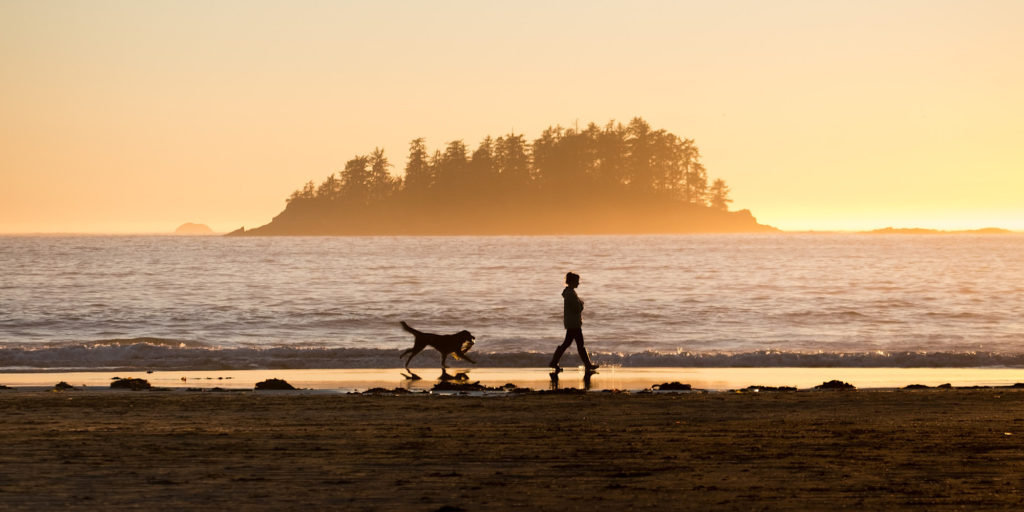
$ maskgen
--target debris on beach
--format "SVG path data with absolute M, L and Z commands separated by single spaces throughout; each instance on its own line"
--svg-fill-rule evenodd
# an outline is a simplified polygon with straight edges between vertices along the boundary
M 445 505 L 436 510 L 435 512 L 466 512 L 466 509 L 457 506 Z
M 14 389 L 10 387 L 5 385 L 0 385 L 0 390 L 9 390 Z
M 481 385 L 479 381 L 470 383 L 471 382 L 455 382 L 447 380 L 442 380 L 433 386 L 432 391 L 491 391 L 502 390 L 499 388 L 493 388 Z
M 660 391 L 688 391 L 692 390 L 692 386 L 689 384 L 684 384 L 677 381 L 672 382 L 653 385 L 652 389 Z
M 397 387 L 393 389 L 388 389 L 377 387 L 366 390 L 360 394 L 367 395 L 376 395 L 387 394 L 391 395 L 402 394 L 408 394 L 412 392 L 408 389 Z
M 534 393 L 541 394 L 553 394 L 557 395 L 566 394 L 570 395 L 579 394 L 585 394 L 588 392 L 584 389 L 574 388 L 555 388 L 557 389 L 543 390 L 539 390 Z
M 901 390 L 914 390 L 931 389 L 930 386 L 919 384 L 913 384 L 902 387 Z
M 59 381 L 52 389 L 52 391 L 72 391 L 76 390 L 76 388 L 64 381 Z
M 493 387 L 481 385 L 479 381 L 473 382 L 458 382 L 447 380 L 443 380 L 435 384 L 431 390 L 432 392 L 441 391 L 500 391 L 516 393 L 523 393 L 531 391 L 529 388 L 519 388 L 515 385 L 510 383 L 497 387 Z
M 521 388 L 513 383 L 507 383 L 500 387 L 508 392 L 515 393 L 527 393 L 533 390 L 530 388 Z
M 284 380 L 273 378 L 260 382 L 255 385 L 255 390 L 296 390 L 293 386 Z
M 207 388 L 189 387 L 184 390 L 190 392 L 200 392 L 205 393 L 210 392 L 217 393 L 240 392 L 250 392 L 250 389 L 223 388 L 219 387 Z M 154 390 L 158 390 L 155 387 Z
M 797 387 L 781 386 L 776 387 L 772 386 L 767 386 L 753 385 L 742 389 L 736 390 L 736 392 L 743 393 L 772 392 L 793 392 L 797 391 Z
M 814 389 L 823 390 L 848 390 L 857 389 L 854 385 L 844 382 L 837 380 L 832 380 L 819 385 L 814 387 Z
M 152 389 L 151 385 L 147 380 L 139 378 L 119 378 L 115 377 L 113 381 L 110 385 L 110 388 L 115 389 L 129 389 L 135 391 Z

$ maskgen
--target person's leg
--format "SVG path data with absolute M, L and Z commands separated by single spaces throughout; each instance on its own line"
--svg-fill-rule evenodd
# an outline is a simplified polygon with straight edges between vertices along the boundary
M 588 368 L 594 367 L 588 356 L 584 343 L 584 339 L 581 327 L 580 329 L 573 330 L 573 338 L 575 339 L 580 359 L 584 366 Z
M 560 360 L 566 349 L 570 346 L 574 339 L 571 334 L 573 330 L 567 330 L 565 340 L 556 350 L 549 365 L 549 366 L 553 367 L 557 367 Z

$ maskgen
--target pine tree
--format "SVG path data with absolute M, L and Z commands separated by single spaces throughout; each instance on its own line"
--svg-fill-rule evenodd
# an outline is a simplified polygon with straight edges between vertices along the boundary
M 433 183 L 433 175 L 432 175 L 424 138 L 418 138 L 410 141 L 408 161 L 405 168 L 404 189 L 413 194 L 421 194 L 430 188 Z
M 389 168 L 392 167 L 384 153 L 383 148 L 376 148 L 370 156 L 368 161 L 370 169 L 367 186 L 370 199 L 377 201 L 391 196 L 398 184 L 398 180 L 392 177 L 389 172 Z
M 715 179 L 711 186 L 709 193 L 710 199 L 710 206 L 717 210 L 728 211 L 728 204 L 734 201 L 728 197 L 730 190 L 723 179 Z

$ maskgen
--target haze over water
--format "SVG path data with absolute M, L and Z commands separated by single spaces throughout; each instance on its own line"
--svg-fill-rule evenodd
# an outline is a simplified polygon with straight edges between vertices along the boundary
M 598 353 L 737 354 L 745 365 L 769 364 L 762 350 L 809 354 L 928 352 L 1024 354 L 1024 235 L 948 235 L 910 236 L 808 234 L 804 235 L 575 236 L 541 237 L 298 237 L 262 238 L 159 237 L 0 237 L 0 356 L 0 366 L 19 366 L 82 357 L 81 366 L 152 365 L 159 359 L 205 347 L 241 349 L 247 355 L 230 365 L 268 365 L 270 356 L 306 359 L 299 366 L 343 364 L 349 349 L 384 349 L 381 361 L 392 362 L 391 350 L 408 348 L 411 338 L 397 325 L 401 319 L 422 330 L 441 333 L 467 329 L 477 336 L 476 352 L 506 354 L 505 364 L 516 364 L 515 354 L 551 352 L 563 335 L 560 292 L 568 269 L 583 275 L 579 295 L 585 300 L 584 329 L 589 349 Z M 140 352 L 137 344 L 66 354 L 67 347 L 141 337 L 159 338 L 158 352 Z M 338 348 L 329 362 L 299 347 Z M 918 361 L 914 364 L 977 365 L 968 354 L 963 360 Z

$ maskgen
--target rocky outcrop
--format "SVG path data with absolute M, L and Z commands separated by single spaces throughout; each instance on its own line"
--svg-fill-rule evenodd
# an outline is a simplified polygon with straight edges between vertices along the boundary
M 113 381 L 110 385 L 110 389 L 127 389 L 135 391 L 152 389 L 151 385 L 147 380 L 139 378 L 121 378 L 115 377 Z
M 258 382 L 255 386 L 255 390 L 294 390 L 297 389 L 284 380 L 273 378 Z

